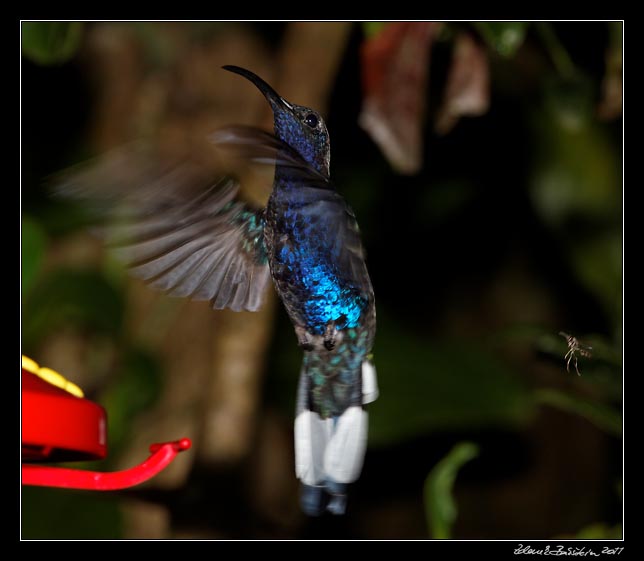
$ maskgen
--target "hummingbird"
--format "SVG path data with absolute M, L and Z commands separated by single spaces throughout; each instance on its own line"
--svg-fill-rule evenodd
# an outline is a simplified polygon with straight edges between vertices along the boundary
M 301 483 L 300 503 L 303 511 L 313 517 L 326 512 L 339 515 L 346 511 L 348 486 L 359 478 L 366 450 L 368 415 L 365 406 L 378 397 L 375 367 L 371 359 L 376 329 L 375 300 L 355 215 L 330 179 L 330 138 L 322 117 L 315 110 L 289 102 L 252 71 L 228 64 L 222 68 L 245 78 L 257 87 L 273 110 L 274 134 L 250 127 L 231 126 L 218 129 L 201 141 L 185 147 L 182 156 L 169 159 L 150 145 L 136 144 L 118 149 L 69 174 L 59 182 L 59 191 L 65 195 L 91 201 L 117 219 L 104 232 L 113 248 L 134 276 L 171 295 L 211 301 L 213 308 L 255 311 L 260 308 L 270 279 L 287 312 L 304 355 L 297 390 L 294 428 L 295 472 Z M 243 199 L 241 191 L 245 169 L 274 166 L 272 186 L 266 207 L 260 208 Z

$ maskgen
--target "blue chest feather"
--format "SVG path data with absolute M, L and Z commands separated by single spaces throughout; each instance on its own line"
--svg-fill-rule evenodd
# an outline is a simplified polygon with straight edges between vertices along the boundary
M 273 271 L 287 306 L 297 314 L 311 333 L 322 334 L 329 322 L 334 322 L 338 329 L 350 328 L 359 326 L 362 313 L 367 304 L 367 300 L 358 289 L 344 278 L 336 262 L 334 234 L 325 223 L 324 216 L 313 216 L 291 209 L 283 214 L 284 220 L 273 254 Z

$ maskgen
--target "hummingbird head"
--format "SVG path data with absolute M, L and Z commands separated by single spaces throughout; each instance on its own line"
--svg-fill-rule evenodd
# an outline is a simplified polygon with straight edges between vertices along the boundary
M 241 75 L 253 83 L 263 94 L 272 107 L 274 118 L 275 135 L 294 149 L 319 172 L 329 177 L 330 153 L 330 144 L 328 131 L 322 117 L 315 111 L 306 107 L 290 103 L 283 98 L 267 83 L 255 74 L 241 67 L 226 65 L 223 69 Z

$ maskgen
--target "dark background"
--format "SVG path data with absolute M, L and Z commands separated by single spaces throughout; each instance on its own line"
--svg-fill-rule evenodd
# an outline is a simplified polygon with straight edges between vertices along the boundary
M 332 177 L 358 216 L 377 300 L 378 333 L 374 352 L 382 397 L 370 407 L 370 439 L 363 475 L 353 487 L 347 517 L 309 520 L 298 512 L 292 453 L 292 411 L 301 355 L 285 312 L 274 302 L 258 315 L 210 311 L 207 303 L 187 303 L 158 295 L 128 278 L 87 231 L 82 209 L 51 199 L 46 184 L 48 175 L 120 143 L 162 120 L 191 129 L 207 113 L 206 123 L 262 122 L 263 100 L 248 85 L 217 69 L 223 64 L 239 64 L 258 71 L 290 101 L 306 103 L 290 95 L 315 74 L 315 59 L 294 75 L 283 72 L 292 50 L 308 60 L 294 40 L 292 26 L 336 24 L 239 24 L 235 23 L 85 23 L 74 46 L 50 38 L 26 49 L 24 27 L 22 73 L 23 353 L 63 373 L 109 410 L 111 456 L 93 467 L 104 470 L 131 465 L 145 458 L 146 438 L 158 441 L 190 436 L 195 446 L 176 460 L 184 466 L 129 492 L 105 495 L 24 487 L 22 497 L 22 537 L 391 538 L 435 537 L 444 518 L 451 538 L 621 537 L 622 178 L 621 107 L 610 114 L 600 111 L 611 58 L 621 47 L 621 23 L 557 23 L 548 27 L 574 66 L 574 73 L 562 73 L 540 23 L 526 24 L 522 41 L 512 53 L 498 53 L 477 24 L 447 23 L 433 46 L 423 121 L 423 167 L 412 177 L 397 173 L 357 122 L 363 99 L 361 49 L 370 31 L 361 23 L 348 26 L 326 97 L 327 122 L 332 142 Z M 434 132 L 457 33 L 471 33 L 487 52 L 490 72 L 490 108 L 483 116 L 462 118 L 447 135 Z M 461 468 L 454 484 L 434 483 L 430 471 L 454 464 L 443 460 L 455 444 L 472 442 L 478 454 Z M 593 358 L 579 360 L 580 377 L 565 368 L 566 342 L 562 330 L 593 346 Z M 235 337 L 255 356 L 238 387 L 235 381 Z M 229 432 L 229 443 L 206 436 L 218 422 Z M 452 496 L 459 512 L 453 525 L 447 513 Z M 46 53 L 70 49 L 52 61 Z

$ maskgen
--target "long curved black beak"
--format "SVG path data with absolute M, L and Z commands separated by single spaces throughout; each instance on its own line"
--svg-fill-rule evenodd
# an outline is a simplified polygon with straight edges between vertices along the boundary
M 224 65 L 223 69 L 240 75 L 252 82 L 268 100 L 274 110 L 278 108 L 293 110 L 292 105 L 284 100 L 268 83 L 252 72 L 244 68 L 232 65 Z

